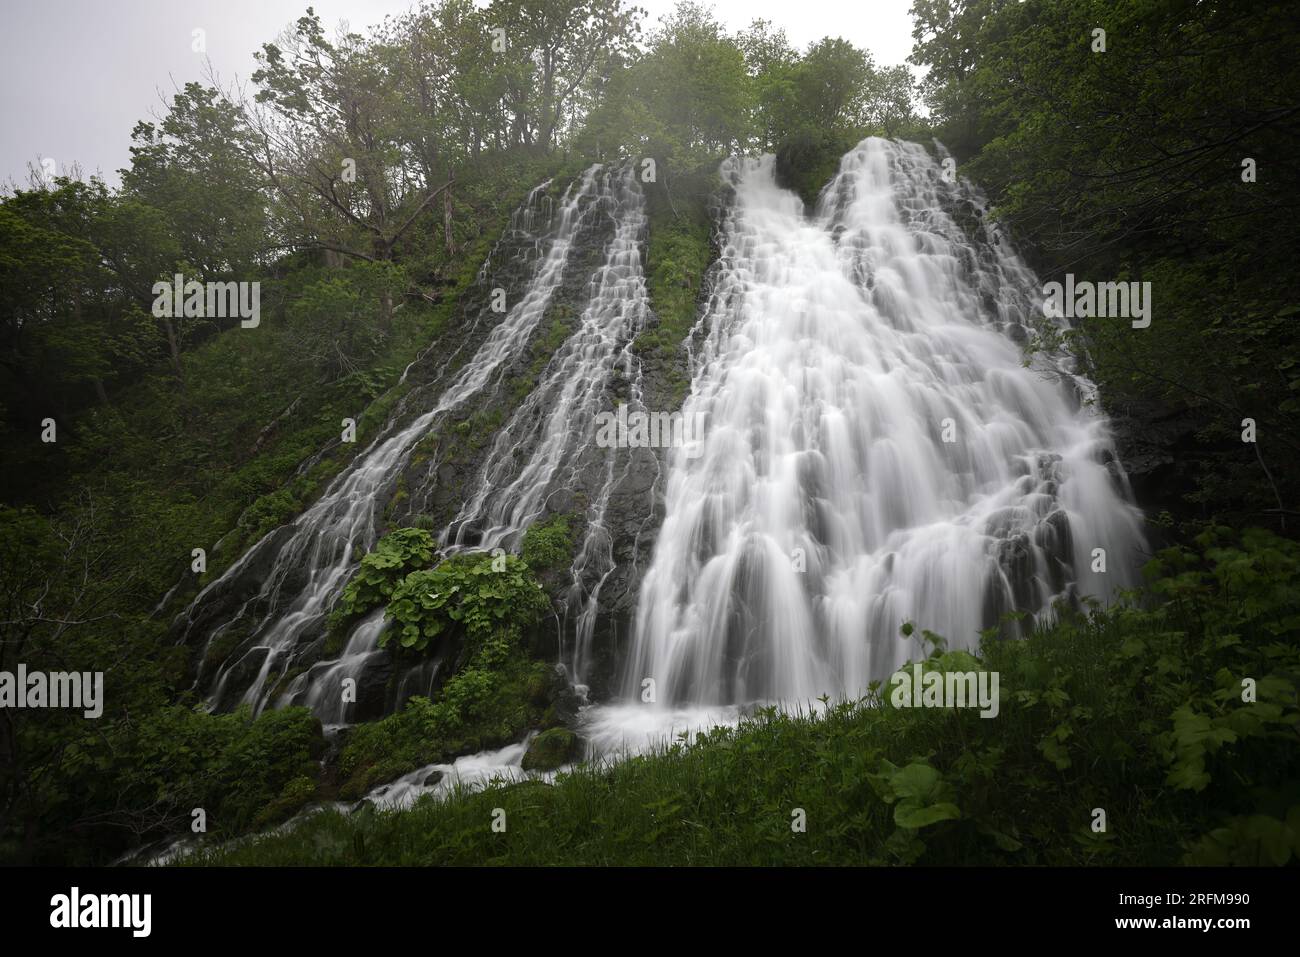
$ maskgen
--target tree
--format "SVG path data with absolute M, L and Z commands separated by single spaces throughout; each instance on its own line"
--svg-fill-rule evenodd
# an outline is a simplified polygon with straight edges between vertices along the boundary
M 179 246 L 181 258 L 197 270 L 200 279 L 248 275 L 264 255 L 268 226 L 261 178 L 250 158 L 254 148 L 243 112 L 214 88 L 190 82 L 174 98 L 160 125 L 141 121 L 133 131 L 132 166 L 121 171 L 124 194 L 163 212 Z
M 519 67 L 511 76 L 516 118 L 511 130 L 526 144 L 535 142 L 548 149 L 555 147 L 557 135 L 577 119 L 574 108 L 579 89 L 603 59 L 628 53 L 638 28 L 637 22 L 638 8 L 623 6 L 622 0 L 495 0 L 487 14 L 493 25 L 506 31 L 508 60 Z
M 811 46 L 800 62 L 794 77 L 800 114 L 808 126 L 819 129 L 859 126 L 864 123 L 867 88 L 873 76 L 871 55 L 840 38 L 826 38 Z
M 383 49 L 350 32 L 332 42 L 326 38 L 318 16 L 309 8 L 282 46 L 266 43 L 257 57 L 261 65 L 252 78 L 261 88 L 254 99 L 267 109 L 250 111 L 255 161 L 276 195 L 291 246 L 323 248 L 356 258 L 374 261 L 392 260 L 398 242 L 449 185 L 426 182 L 401 133 L 403 128 L 396 78 L 387 67 Z
M 757 19 L 738 37 L 753 88 L 757 132 L 764 148 L 775 149 L 781 140 L 799 121 L 795 77 L 798 66 L 798 54 L 789 43 L 784 31 L 761 19 Z
M 914 106 L 913 92 L 915 84 L 908 66 L 899 65 L 877 69 L 868 85 L 863 112 L 867 123 L 882 130 L 887 137 L 894 137 L 908 126 L 917 122 L 918 118 Z
M 162 342 L 147 311 L 152 281 L 176 261 L 177 248 L 161 215 L 140 204 L 111 195 L 101 180 L 81 181 L 60 177 L 38 189 L 20 190 L 0 203 L 0 305 L 0 361 L 10 374 L 4 378 L 8 386 L 0 399 L 13 415 L 42 417 L 79 406 L 86 385 L 102 403 L 108 401 L 107 386 L 137 371 L 157 354 Z

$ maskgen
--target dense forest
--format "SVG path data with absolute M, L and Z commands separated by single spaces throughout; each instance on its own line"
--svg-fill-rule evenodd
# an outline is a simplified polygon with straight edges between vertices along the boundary
M 103 710 L 0 710 L 0 861 L 95 864 L 199 834 L 199 861 L 230 863 L 1115 863 L 1284 863 L 1300 855 L 1300 543 L 1300 272 L 1300 77 L 1295 6 L 1187 0 L 914 0 L 910 63 L 885 65 L 842 36 L 795 48 L 779 25 L 759 20 L 737 33 L 693 0 L 656 23 L 622 0 L 439 0 L 363 33 L 335 33 L 311 10 L 261 51 L 248 88 L 188 82 L 160 116 L 137 123 L 119 187 L 93 177 L 36 175 L 0 197 L 0 671 L 104 672 Z M 575 329 L 608 225 L 581 196 L 585 176 L 620 202 L 618 169 L 644 196 L 640 253 L 647 313 L 626 348 L 642 375 L 633 389 L 613 374 L 607 400 L 680 410 L 708 347 L 699 320 L 725 295 L 717 264 L 732 254 L 720 225 L 735 191 L 718 169 L 728 157 L 773 154 L 776 180 L 813 210 L 847 154 L 868 137 L 917 143 L 988 200 L 947 210 L 957 225 L 1021 256 L 1043 283 L 1074 277 L 1151 284 L 1152 321 L 1145 329 L 1106 317 L 1032 323 L 1018 344 L 1026 358 L 1047 353 L 1095 383 L 1148 543 L 1142 580 L 1113 603 L 1080 600 L 1021 630 L 972 620 L 973 647 L 912 612 L 925 668 L 997 670 L 1006 689 L 1001 716 L 894 708 L 880 687 L 816 713 L 774 709 L 610 765 L 600 761 L 389 811 L 362 799 L 423 767 L 522 742 L 524 771 L 566 768 L 582 753 L 582 707 L 615 696 L 637 587 L 617 569 L 642 564 L 663 506 L 629 512 L 608 565 L 625 603 L 594 617 L 590 678 L 578 698 L 562 671 L 598 502 L 551 493 L 501 555 L 456 530 L 481 476 L 519 463 L 497 450 Z M 448 411 L 414 449 L 355 541 L 356 565 L 289 667 L 236 663 L 257 635 L 217 625 L 279 570 L 261 557 L 371 450 L 413 424 L 445 383 L 467 370 L 541 250 L 537 221 L 572 204 L 575 279 L 566 271 L 530 336 L 475 399 Z M 380 645 L 393 663 L 353 710 L 332 721 L 292 690 L 340 653 L 365 620 L 388 622 Z M 190 308 L 189 284 L 259 284 L 259 315 Z M 664 494 L 648 480 L 611 498 L 614 510 Z M 235 681 L 262 689 L 270 708 L 222 691 Z M 248 839 L 321 804 L 327 809 L 263 839 Z M 500 808 L 512 820 L 509 842 L 487 825 Z M 792 836 L 789 807 L 820 823 Z M 1107 808 L 1111 830 L 1088 826 L 1095 807 Z M 436 674 L 412 694 L 401 674 Z

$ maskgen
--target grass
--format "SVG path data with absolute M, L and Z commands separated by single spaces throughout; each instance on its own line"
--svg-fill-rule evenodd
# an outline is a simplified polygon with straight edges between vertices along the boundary
M 317 814 L 290 831 L 192 859 L 203 864 L 467 865 L 1076 864 L 1283 863 L 1300 853 L 1300 749 L 1296 749 L 1300 545 L 1252 530 L 1236 544 L 1224 529 L 1201 535 L 1197 549 L 1169 549 L 1148 568 L 1153 582 L 1139 598 L 1115 609 L 1068 614 L 1024 640 L 1005 641 L 987 633 L 977 658 L 936 645 L 926 659 L 927 669 L 998 671 L 1002 703 L 997 718 L 981 718 L 977 710 L 894 708 L 888 686 L 820 713 L 763 711 L 737 728 L 714 729 L 698 738 L 609 766 L 583 766 L 549 784 L 535 779 L 424 801 L 407 811 Z M 497 808 L 507 815 L 504 834 L 491 829 Z

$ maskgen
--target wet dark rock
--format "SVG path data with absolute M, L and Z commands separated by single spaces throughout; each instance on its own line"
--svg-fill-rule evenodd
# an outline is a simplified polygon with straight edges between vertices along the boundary
M 252 648 L 240 657 L 230 669 L 223 686 L 221 698 L 216 702 L 216 710 L 231 710 L 257 678 L 270 650 L 265 645 Z
M 562 726 L 571 726 L 576 723 L 582 706 L 584 702 L 562 669 L 557 669 L 553 676 L 550 688 L 548 690 L 549 703 L 542 721 L 543 727 L 547 729 Z
M 388 653 L 379 653 L 368 656 L 357 680 L 356 689 L 356 701 L 352 711 L 353 721 L 373 720 L 381 717 L 387 712 L 388 688 L 393 672 L 393 659 Z
M 549 771 L 580 759 L 583 752 L 583 741 L 575 734 L 566 728 L 554 728 L 542 732 L 534 738 L 522 761 L 522 768 L 526 771 Z

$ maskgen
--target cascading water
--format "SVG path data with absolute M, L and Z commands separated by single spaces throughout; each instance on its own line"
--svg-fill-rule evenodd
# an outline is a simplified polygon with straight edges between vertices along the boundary
M 512 540 L 542 512 L 546 491 L 575 471 L 575 461 L 594 445 L 595 415 L 606 408 L 605 388 L 615 369 L 631 373 L 634 361 L 627 347 L 643 325 L 646 312 L 645 282 L 640 260 L 646 220 L 642 195 L 629 164 L 621 170 L 610 196 L 617 225 L 603 265 L 592 280 L 590 297 L 573 334 L 555 352 L 534 389 L 498 433 L 489 456 L 482 466 L 475 492 L 465 503 L 446 536 L 459 545 L 464 529 L 476 528 L 480 545 L 491 548 Z
M 302 636 L 320 630 L 328 611 L 350 576 L 360 556 L 377 538 L 376 515 L 417 443 L 443 417 L 489 386 L 530 340 L 564 274 L 576 234 L 597 205 L 592 202 L 601 168 L 594 165 L 568 189 L 546 233 L 550 238 L 525 293 L 496 326 L 427 411 L 399 429 L 395 418 L 380 437 L 331 483 L 318 501 L 291 525 L 278 529 L 261 540 L 219 579 L 200 592 L 186 614 L 186 632 L 193 626 L 209 596 L 219 594 L 255 562 L 269 568 L 253 595 L 208 638 L 209 645 L 237 621 L 259 615 L 248 639 L 241 643 L 242 653 L 223 664 L 210 699 L 218 708 L 229 701 L 226 686 L 235 668 L 248 669 L 249 656 L 260 657 L 257 673 L 240 698 L 260 711 L 271 699 L 269 676 L 283 673 Z M 353 631 L 345 659 L 299 677 L 286 693 L 288 698 L 301 693 L 312 678 L 323 678 L 322 688 L 354 675 L 375 648 L 382 623 L 368 618 Z M 511 226 L 514 231 L 537 233 L 537 188 Z M 341 720 L 341 699 L 314 689 L 309 695 L 326 719 Z
M 705 315 L 686 415 L 706 415 L 708 427 L 702 456 L 673 455 L 667 486 L 666 515 L 642 589 L 624 687 L 633 701 L 653 678 L 659 710 L 855 696 L 918 653 L 898 632 L 907 619 L 966 648 L 1005 611 L 1048 612 L 1055 597 L 1093 595 L 1103 599 L 1130 582 L 1141 531 L 1102 418 L 1078 400 L 1090 385 L 1043 359 L 1027 368 L 1011 335 L 1022 328 L 1036 296 L 1034 275 L 1001 244 L 966 235 L 945 209 L 983 204 L 968 185 L 945 183 L 941 168 L 920 146 L 871 138 L 847 154 L 811 220 L 794 194 L 776 185 L 774 158 L 728 160 L 722 167 L 735 199 L 724 226 L 723 262 Z M 1092 572 L 1094 548 L 1109 558 L 1105 574 Z M 611 736 L 609 715 L 593 737 Z M 629 721 L 648 722 L 643 704 Z
M 443 535 L 443 544 L 453 549 L 469 544 L 485 549 L 516 546 L 527 527 L 544 513 L 550 495 L 582 487 L 587 497 L 583 538 L 572 566 L 567 606 L 577 609 L 572 647 L 566 662 L 573 677 L 581 679 L 602 583 L 613 567 L 605 515 L 611 494 L 629 457 L 597 445 L 597 415 L 610 410 L 611 382 L 616 376 L 627 385 L 629 408 L 640 409 L 640 363 L 630 347 L 649 316 L 642 256 L 647 224 L 644 197 L 636 178 L 634 164 L 628 162 L 609 173 L 609 211 L 616 225 L 602 265 L 591 279 L 587 301 L 571 336 L 553 353 L 536 386 L 498 433 L 473 485 L 474 491 Z

